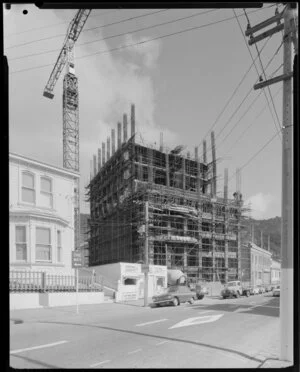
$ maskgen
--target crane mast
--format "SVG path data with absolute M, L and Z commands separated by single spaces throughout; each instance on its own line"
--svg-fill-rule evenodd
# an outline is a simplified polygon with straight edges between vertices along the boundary
M 80 9 L 76 14 L 69 25 L 65 40 L 59 55 L 44 90 L 43 95 L 48 98 L 52 99 L 54 95 L 53 91 L 63 69 L 67 65 L 66 73 L 63 82 L 63 167 L 72 170 L 79 172 L 79 105 L 78 80 L 75 74 L 75 69 L 74 46 L 85 24 L 87 19 L 91 12 L 91 9 Z M 74 201 L 74 243 L 76 251 L 80 249 L 80 179 L 78 177 L 74 191 L 75 200 Z

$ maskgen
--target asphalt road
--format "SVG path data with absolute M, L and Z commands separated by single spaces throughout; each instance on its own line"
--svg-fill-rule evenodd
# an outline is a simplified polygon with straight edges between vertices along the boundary
M 111 303 L 98 305 L 81 305 L 78 315 L 73 307 L 26 310 L 16 310 L 11 312 L 11 319 L 19 319 L 23 323 L 15 324 L 11 321 L 10 332 L 10 366 L 14 368 L 188 368 L 256 368 L 269 358 L 277 358 L 279 351 L 279 299 L 266 294 L 236 299 L 207 298 L 197 301 L 193 304 L 182 304 L 177 307 L 170 306 L 155 308 L 138 306 L 134 303 L 128 304 Z

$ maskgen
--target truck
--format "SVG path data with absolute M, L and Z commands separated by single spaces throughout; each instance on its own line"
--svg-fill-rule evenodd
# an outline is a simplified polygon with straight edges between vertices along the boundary
M 195 299 L 203 299 L 205 295 L 206 293 L 207 295 L 207 289 L 206 289 L 201 282 L 193 283 L 188 280 L 187 276 L 181 270 L 173 269 L 168 269 L 167 276 L 168 274 L 168 286 L 180 285 L 189 287 L 191 291 L 195 292 L 194 300 Z
M 242 283 L 242 282 L 238 280 L 236 281 L 231 281 L 224 285 L 224 287 L 221 292 L 221 296 L 225 299 L 226 298 L 234 298 L 232 297 L 238 298 L 241 296 L 245 296 L 249 297 L 250 295 L 251 289 L 248 283 Z

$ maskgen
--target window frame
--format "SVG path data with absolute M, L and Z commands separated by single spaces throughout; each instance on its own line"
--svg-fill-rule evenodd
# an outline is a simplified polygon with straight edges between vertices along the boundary
M 53 179 L 50 177 L 46 175 L 42 175 L 41 177 L 40 175 L 40 194 L 42 195 L 49 196 L 50 198 L 50 206 L 45 207 L 48 208 L 53 209 Z M 51 190 L 50 192 L 42 190 L 42 179 L 44 179 L 50 181 Z
M 28 262 L 28 241 L 27 226 L 24 224 L 19 224 L 15 225 L 15 260 L 19 262 Z M 19 244 L 23 245 L 25 244 L 26 257 L 25 261 L 23 258 L 22 260 L 17 258 L 17 245 L 21 245 Z M 20 228 L 18 227 L 23 227 L 25 230 L 25 242 L 17 242 L 17 228 Z
M 36 177 L 34 173 L 28 170 L 23 170 L 21 173 L 21 199 L 22 203 L 30 204 L 31 205 L 35 205 L 36 203 Z M 24 200 L 23 199 L 23 189 L 33 191 L 34 197 L 34 201 L 32 202 Z M 23 185 L 23 175 L 26 174 L 33 177 L 33 188 L 28 187 Z
M 52 263 L 53 261 L 52 242 L 52 231 L 51 227 L 40 226 L 36 226 L 35 229 L 35 262 L 36 262 Z M 49 230 L 50 232 L 50 244 L 38 244 L 37 241 L 37 230 L 40 229 Z M 50 246 L 50 259 L 48 260 L 38 259 L 37 256 L 37 246 Z
M 62 231 L 61 229 L 57 229 L 56 235 L 57 241 L 57 262 L 59 263 L 63 263 L 62 254 L 63 250 L 62 245 Z M 60 234 L 60 239 L 58 239 L 58 237 Z

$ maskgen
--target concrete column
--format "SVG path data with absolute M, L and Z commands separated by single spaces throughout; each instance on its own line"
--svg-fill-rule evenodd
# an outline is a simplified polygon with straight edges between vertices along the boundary
M 225 228 L 225 236 L 224 247 L 225 245 L 224 254 L 225 268 L 229 269 L 228 268 L 228 220 L 229 212 L 229 208 L 226 204 L 225 209 L 225 222 L 224 220 Z M 225 281 L 227 284 L 228 280 L 228 270 L 225 270 Z
M 132 138 L 134 136 L 135 132 L 135 105 L 133 104 L 131 104 L 131 136 Z M 134 142 L 134 138 L 133 138 L 133 142 Z
M 228 199 L 228 168 L 225 168 L 224 171 L 224 197 L 226 203 Z
M 106 143 L 102 142 L 102 166 L 104 166 L 105 162 L 105 144 Z
M 153 182 L 153 169 L 152 160 L 153 162 L 152 155 L 153 157 L 152 153 L 152 149 L 150 148 L 148 148 L 148 177 L 148 182 Z
M 241 276 L 241 222 L 239 219 L 237 226 L 238 231 L 237 234 L 237 263 L 238 261 L 237 274 L 238 280 L 240 280 Z
M 169 187 L 170 185 L 170 179 L 169 164 L 169 154 L 167 153 L 165 154 L 166 158 L 166 186 Z
M 187 262 L 187 249 L 188 248 L 184 247 L 184 250 L 183 255 L 184 253 L 183 260 L 183 265 L 185 269 L 185 271 L 188 265 Z M 183 226 L 184 236 L 187 236 L 188 230 L 187 232 L 188 228 L 188 223 L 187 218 L 184 218 L 183 222 Z
M 126 143 L 128 138 L 127 137 L 127 116 L 125 113 L 123 116 L 123 142 Z
M 97 162 L 96 155 L 93 155 L 93 173 L 94 177 L 96 176 L 97 172 Z
M 216 245 L 215 236 L 215 227 L 216 229 L 215 220 L 216 210 L 215 203 L 212 203 L 212 263 L 213 277 L 213 281 L 216 281 L 217 275 L 216 277 L 215 268 L 215 249 Z
M 101 167 L 101 150 L 102 149 L 98 148 L 98 173 L 100 171 Z
M 142 156 L 143 155 L 139 154 L 138 159 L 139 164 L 138 165 L 138 179 L 141 181 L 143 181 L 143 175 L 142 160 Z
M 112 129 L 111 132 L 112 149 L 112 156 L 115 152 L 115 129 Z
M 199 275 L 199 279 L 202 279 L 202 207 L 201 203 L 199 203 L 198 208 L 198 259 Z
M 121 124 L 122 123 L 118 122 L 117 127 L 118 131 L 117 136 L 118 134 L 118 145 L 117 143 L 118 149 L 121 148 L 122 141 L 121 140 Z
M 183 190 L 187 189 L 186 188 L 186 179 L 185 164 L 185 159 L 186 158 L 182 157 L 182 169 L 183 185 Z
M 107 162 L 109 160 L 110 156 L 110 139 L 108 136 L 107 141 Z
M 212 131 L 211 134 L 211 141 L 212 153 L 213 171 L 212 189 L 212 196 L 215 197 L 216 197 L 217 189 L 216 180 L 217 176 L 216 161 L 216 157 L 215 140 L 214 131 Z
M 206 165 L 207 161 L 207 154 L 206 150 L 207 148 L 206 144 L 206 140 L 203 140 L 203 163 L 205 163 Z
M 201 187 L 201 179 L 200 164 L 198 152 L 198 147 L 195 147 L 195 160 L 197 163 L 197 171 L 196 188 L 197 192 L 198 202 L 200 201 Z

